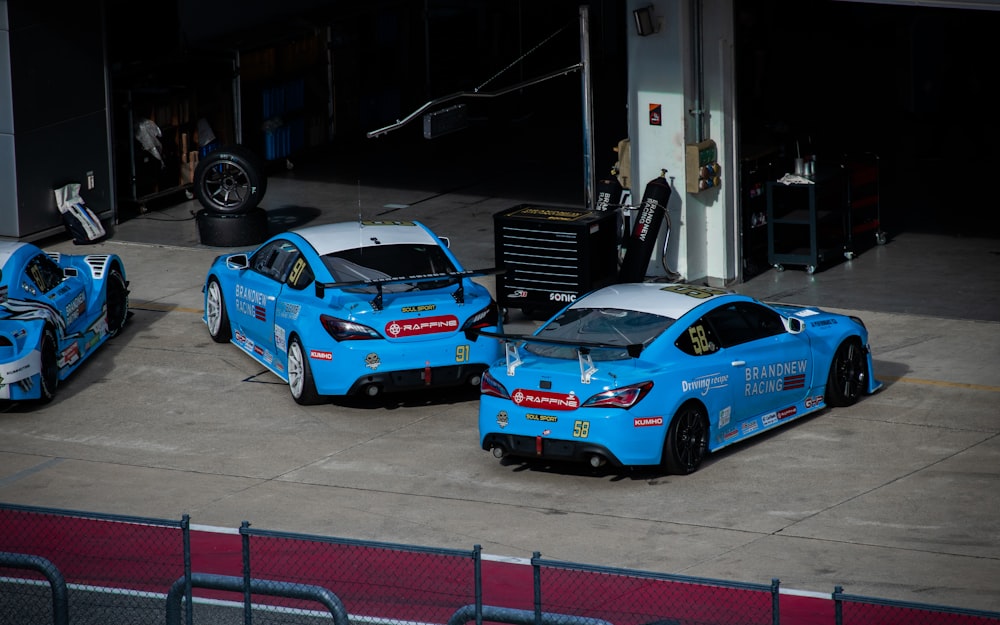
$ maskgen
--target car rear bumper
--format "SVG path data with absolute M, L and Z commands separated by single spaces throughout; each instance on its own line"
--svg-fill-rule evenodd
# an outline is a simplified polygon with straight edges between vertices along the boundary
M 499 457 L 508 455 L 527 458 L 590 463 L 595 467 L 606 463 L 616 466 L 623 466 L 622 462 L 605 446 L 593 443 L 551 438 L 540 436 L 529 436 L 495 433 L 488 433 L 483 437 L 482 446 L 484 450 L 491 451 Z
M 371 396 L 386 392 L 395 392 L 424 389 L 464 386 L 478 389 L 482 374 L 488 366 L 486 363 L 468 363 L 460 365 L 453 365 L 394 371 L 386 371 L 364 375 L 358 378 L 349 388 L 346 395 L 360 395 Z

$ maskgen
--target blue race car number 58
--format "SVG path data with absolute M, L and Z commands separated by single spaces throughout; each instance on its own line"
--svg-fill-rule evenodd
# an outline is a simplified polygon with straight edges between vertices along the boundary
M 573 438 L 587 438 L 589 434 L 589 422 L 578 420 L 574 422 L 573 431 Z

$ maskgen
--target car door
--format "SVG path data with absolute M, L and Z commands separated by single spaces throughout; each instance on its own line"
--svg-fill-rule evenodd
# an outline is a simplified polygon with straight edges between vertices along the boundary
M 290 255 L 286 247 L 291 245 L 288 241 L 276 240 L 259 249 L 249 260 L 249 268 L 242 273 L 234 289 L 234 313 L 231 320 L 235 328 L 242 333 L 245 339 L 242 344 L 258 358 L 268 364 L 273 361 L 275 346 L 274 331 L 276 304 L 289 269 L 288 263 Z
M 734 381 L 734 421 L 745 421 L 773 413 L 775 419 L 792 416 L 795 404 L 803 399 L 811 386 L 813 372 L 808 339 L 804 335 L 787 333 L 779 313 L 754 302 L 739 301 L 722 304 L 705 315 L 732 369 Z M 764 426 L 770 425 L 765 418 Z

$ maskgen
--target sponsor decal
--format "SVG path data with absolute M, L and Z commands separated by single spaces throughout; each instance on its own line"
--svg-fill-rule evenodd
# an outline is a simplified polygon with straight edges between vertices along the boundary
M 741 424 L 741 430 L 744 435 L 749 434 L 758 430 L 759 426 L 756 420 L 746 421 Z
M 588 215 L 584 212 L 554 209 L 554 208 L 527 207 L 507 214 L 509 217 L 514 215 L 542 219 L 549 221 L 574 221 L 585 218 Z
M 521 289 L 515 289 L 510 295 L 511 298 L 528 298 L 528 291 Z
M 826 326 L 835 325 L 839 322 L 835 319 L 825 319 L 823 320 L 819 320 L 811 323 L 810 325 L 814 327 L 819 327 Z
M 379 355 L 376 353 L 368 353 L 365 358 L 365 366 L 370 369 L 375 370 L 379 367 L 381 363 Z
M 772 412 L 765 415 L 761 418 L 762 423 L 764 427 L 768 427 L 778 422 L 778 418 L 776 412 Z
M 576 294 L 564 293 L 549 293 L 549 301 L 562 302 L 567 303 L 575 301 L 576 297 Z
M 415 226 L 415 223 L 411 221 L 376 220 L 365 220 L 361 222 L 362 226 Z
M 418 319 L 394 320 L 387 323 L 384 328 L 386 333 L 393 338 L 400 338 L 446 332 L 451 332 L 457 330 L 459 325 L 457 317 L 453 315 L 443 315 Z
M 282 352 L 286 351 L 286 334 L 284 328 L 276 324 L 274 327 L 274 340 L 276 349 Z
M 797 411 L 796 407 L 792 406 L 777 411 L 777 419 L 783 419 L 796 415 Z
M 536 391 L 521 389 L 516 389 L 511 395 L 511 399 L 516 405 L 521 406 L 541 408 L 547 408 L 551 410 L 576 410 L 579 406 L 579 398 L 573 394 L 566 394 L 542 391 Z
M 731 406 L 727 406 L 720 411 L 719 416 L 719 428 L 724 427 L 729 424 L 731 416 Z
M 723 435 L 723 440 L 730 440 L 736 437 L 739 431 L 735 428 L 732 429 L 727 431 Z
M 74 340 L 61 354 L 58 363 L 58 367 L 62 368 L 73 364 L 80 359 L 80 351 L 79 346 Z
M 500 411 L 497 413 L 496 420 L 497 424 L 501 429 L 506 428 L 509 423 L 509 417 L 507 411 Z
M 530 421 L 534 421 L 549 422 L 554 423 L 558 421 L 558 417 L 551 415 L 547 415 L 531 413 L 525 414 L 525 418 Z
M 235 286 L 236 307 L 239 312 L 260 321 L 266 321 L 266 305 L 269 297 L 264 293 L 238 284 Z
M 663 291 L 676 293 L 689 296 L 698 299 L 706 299 L 716 295 L 726 294 L 726 290 L 707 286 L 699 286 L 680 284 L 672 284 L 659 289 Z
M 270 364 L 274 363 L 273 362 L 274 355 L 269 350 L 264 353 L 264 359 L 265 363 Z
M 333 357 L 332 352 L 316 350 L 311 349 L 309 355 L 311 359 L 317 360 L 332 361 Z
M 815 310 L 811 309 L 804 309 L 796 312 L 795 316 L 803 317 L 807 317 L 812 316 L 819 314 L 819 312 Z
M 745 371 L 745 396 L 754 396 L 794 389 L 803 388 L 805 384 L 805 377 L 808 365 L 808 360 L 799 360 L 767 364 L 762 366 L 748 366 Z
M 639 427 L 662 426 L 664 422 L 662 415 L 655 417 L 650 417 L 634 418 L 634 427 Z
M 682 392 L 699 391 L 701 396 L 706 396 L 710 390 L 721 388 L 725 388 L 728 384 L 728 374 L 713 373 L 697 377 L 691 381 L 681 380 Z
M 430 304 L 428 305 L 402 306 L 401 310 L 402 312 L 407 313 L 416 313 L 429 311 L 437 309 L 435 304 Z
M 806 408 L 811 408 L 819 406 L 824 403 L 824 395 L 816 395 L 818 396 L 807 397 L 804 403 Z
M 80 317 L 86 309 L 85 295 L 81 293 L 74 298 L 66 308 L 65 311 L 66 324 L 70 325 Z
M 297 319 L 300 313 L 301 306 L 298 304 L 288 303 L 286 302 L 277 308 L 276 315 L 279 318 L 284 318 L 293 320 Z
M 264 350 L 261 346 L 254 345 L 253 350 L 255 354 L 259 356 L 263 356 L 264 354 Z

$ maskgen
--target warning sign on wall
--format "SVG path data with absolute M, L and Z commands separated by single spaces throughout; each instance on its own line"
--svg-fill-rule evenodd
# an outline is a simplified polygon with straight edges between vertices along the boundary
M 649 103 L 649 124 L 655 126 L 660 126 L 662 122 L 662 106 L 659 104 Z

